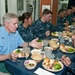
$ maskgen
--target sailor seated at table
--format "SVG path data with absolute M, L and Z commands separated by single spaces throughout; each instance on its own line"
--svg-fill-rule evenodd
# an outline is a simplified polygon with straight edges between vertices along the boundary
M 75 75 L 75 56 L 71 57 L 73 58 L 71 60 L 70 58 L 65 56 L 64 54 L 61 59 L 61 60 L 68 68 L 68 70 L 67 75 Z M 72 37 L 72 41 L 75 48 L 75 33 Z
M 71 59 L 68 57 L 64 55 L 63 55 L 61 59 L 61 60 L 68 68 L 67 75 L 75 75 L 75 56 Z
M 66 15 L 66 10 L 64 9 L 60 9 L 58 12 L 57 21 L 57 25 L 60 25 L 61 27 L 65 27 L 69 25 L 69 23 L 66 19 L 65 17 Z
M 21 21 L 22 19 L 22 22 L 18 27 L 17 29 L 20 35 L 25 42 L 29 42 L 33 40 L 35 37 L 33 33 L 32 26 L 32 21 L 33 23 L 32 18 L 32 14 L 28 12 L 24 12 L 20 18 Z
M 75 18 L 72 12 L 72 9 L 71 8 L 67 8 L 66 11 L 66 20 L 68 20 L 70 26 L 72 23 L 73 22 L 75 22 Z

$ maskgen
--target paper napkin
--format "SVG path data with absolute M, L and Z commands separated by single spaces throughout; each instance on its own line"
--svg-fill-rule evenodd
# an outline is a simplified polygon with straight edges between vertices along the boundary
M 41 68 L 38 68 L 34 73 L 38 74 L 39 75 L 56 75 L 52 73 L 45 70 Z

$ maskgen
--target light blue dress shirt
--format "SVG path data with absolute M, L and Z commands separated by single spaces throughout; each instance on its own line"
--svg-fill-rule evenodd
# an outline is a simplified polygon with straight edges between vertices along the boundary
M 19 46 L 24 43 L 23 39 L 21 37 L 18 32 L 17 30 L 16 32 L 9 34 L 5 29 L 3 25 L 1 28 L 0 26 L 0 54 L 9 54 Z

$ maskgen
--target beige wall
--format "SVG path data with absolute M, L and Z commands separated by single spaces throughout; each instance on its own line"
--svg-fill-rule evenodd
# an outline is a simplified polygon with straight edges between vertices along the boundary
M 3 24 L 2 18 L 5 13 L 5 0 L 0 0 L 0 24 Z

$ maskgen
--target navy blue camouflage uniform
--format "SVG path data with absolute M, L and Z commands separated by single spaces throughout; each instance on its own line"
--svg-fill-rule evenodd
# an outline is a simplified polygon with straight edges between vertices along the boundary
M 59 26 L 55 26 L 49 22 L 42 22 L 40 18 L 39 20 L 35 21 L 32 26 L 33 28 L 33 32 L 35 36 L 36 37 L 40 38 L 45 37 L 45 32 L 48 31 L 54 32 L 55 31 L 63 31 L 64 29 L 63 28 Z
M 32 32 L 32 26 L 28 26 L 26 29 L 21 23 L 18 27 L 18 29 L 17 29 L 22 38 L 25 42 L 29 42 L 33 40 L 34 38 L 34 36 Z

